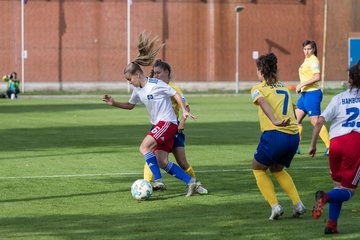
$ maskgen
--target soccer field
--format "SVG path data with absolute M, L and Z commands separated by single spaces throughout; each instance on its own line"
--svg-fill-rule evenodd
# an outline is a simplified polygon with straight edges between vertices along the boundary
M 151 126 L 144 106 L 139 106 L 131 111 L 112 108 L 101 101 L 101 97 L 77 98 L 21 98 L 15 101 L 0 100 L 1 165 L 0 170 L 0 239 L 128 239 L 132 240 L 145 239 L 328 239 L 323 234 L 328 211 L 326 206 L 323 216 L 318 220 L 312 220 L 311 211 L 316 190 L 328 190 L 332 187 L 327 160 L 322 154 L 326 148 L 320 139 L 318 156 L 312 159 L 306 155 L 312 128 L 307 117 L 304 123 L 304 135 L 301 144 L 302 153 L 295 156 L 289 171 L 292 176 L 308 212 L 301 218 L 292 218 L 292 204 L 286 195 L 276 186 L 280 203 L 286 211 L 279 221 L 269 221 L 270 209 L 258 190 L 251 169 L 251 162 L 260 136 L 257 109 L 252 103 L 249 95 L 233 96 L 210 95 L 206 96 L 188 96 L 192 111 L 199 119 L 187 121 L 186 132 L 187 156 L 198 178 L 209 191 L 209 195 L 185 198 L 185 185 L 162 171 L 168 190 L 154 193 L 150 200 L 139 202 L 133 199 L 130 193 L 130 185 L 142 176 L 144 161 L 138 150 L 139 144 Z M 360 239 L 359 225 L 360 219 L 359 196 L 355 196 L 343 205 L 338 227 L 340 234 L 330 239 Z M 323 107 L 329 102 L 331 96 L 324 95 Z M 128 97 L 118 96 L 117 100 L 127 101 Z

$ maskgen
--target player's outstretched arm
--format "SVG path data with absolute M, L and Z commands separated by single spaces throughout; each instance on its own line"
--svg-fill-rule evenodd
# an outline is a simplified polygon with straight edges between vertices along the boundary
M 311 157 L 315 157 L 314 156 L 316 153 L 316 146 L 318 137 L 322 127 L 325 123 L 326 122 L 324 117 L 320 116 L 319 117 L 313 129 L 312 137 L 310 147 L 308 152 Z
M 110 95 L 104 95 L 103 100 L 103 101 L 109 105 L 120 108 L 125 109 L 131 110 L 137 105 L 133 104 L 132 104 L 128 102 L 118 102 L 113 99 Z
M 186 118 L 190 116 L 192 119 L 196 119 L 196 116 L 190 113 L 185 106 L 180 95 L 181 94 L 176 93 L 174 96 L 175 99 L 181 108 L 182 110 L 182 117 L 186 119 Z

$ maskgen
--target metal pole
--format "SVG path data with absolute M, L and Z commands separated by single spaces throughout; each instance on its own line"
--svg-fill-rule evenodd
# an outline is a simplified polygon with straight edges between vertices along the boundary
M 238 93 L 239 91 L 239 18 L 240 10 L 241 12 L 244 8 L 244 7 L 240 5 L 235 7 L 236 17 L 236 65 L 235 80 L 236 84 L 235 93 Z
M 239 91 L 239 13 L 237 10 L 236 15 L 236 69 L 235 76 L 236 86 L 235 93 L 238 93 Z
M 24 1 L 26 0 L 21 0 L 21 75 L 22 81 L 21 88 L 23 93 L 25 89 L 24 86 L 25 81 L 24 70 Z
M 127 63 L 129 64 L 131 60 L 130 57 L 131 37 L 131 28 L 130 30 L 131 24 L 130 18 L 131 10 L 130 12 L 132 1 L 133 0 L 128 0 L 127 3 Z M 131 83 L 127 82 L 127 91 L 129 94 L 130 90 L 130 84 Z
M 321 88 L 324 92 L 324 85 L 326 61 L 326 50 L 327 32 L 327 22 L 328 2 L 329 1 L 325 0 L 324 5 L 324 19 L 323 36 L 323 43 L 322 64 L 321 81 Z

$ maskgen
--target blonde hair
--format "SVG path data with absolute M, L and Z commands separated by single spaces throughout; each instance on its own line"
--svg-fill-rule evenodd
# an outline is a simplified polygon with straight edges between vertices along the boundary
M 157 36 L 151 39 L 150 40 L 150 36 L 143 31 L 143 32 L 140 33 L 138 40 L 138 49 L 139 53 L 137 57 L 130 63 L 126 66 L 124 70 L 124 74 L 128 74 L 133 75 L 139 73 L 143 74 L 143 69 L 142 71 L 141 66 L 151 66 L 154 62 L 157 54 L 165 44 L 164 43 L 159 45 L 160 46 L 156 46 L 156 44 L 159 40 L 159 37 Z

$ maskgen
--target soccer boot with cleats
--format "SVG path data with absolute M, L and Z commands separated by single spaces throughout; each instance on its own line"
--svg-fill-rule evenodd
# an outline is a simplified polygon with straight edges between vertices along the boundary
M 296 217 L 300 217 L 300 216 L 305 214 L 306 213 L 306 209 L 302 202 L 298 202 L 297 204 L 293 206 L 293 217 L 298 218 Z
M 280 206 L 282 205 L 277 204 L 276 205 L 272 207 L 271 216 L 270 215 L 269 220 L 278 220 L 281 215 L 283 215 L 284 212 L 282 207 Z
M 324 232 L 324 234 L 337 234 L 338 232 L 336 226 L 335 228 L 333 227 L 326 226 Z
M 201 195 L 207 195 L 208 194 L 208 190 L 201 185 L 200 185 L 196 188 L 195 192 Z
M 313 219 L 319 219 L 323 211 L 323 208 L 327 201 L 326 193 L 323 191 L 317 191 L 315 194 L 315 205 L 313 206 L 312 215 Z
M 160 191 L 166 190 L 166 186 L 163 182 L 162 179 L 157 179 L 159 180 L 155 180 L 153 186 L 153 191 L 155 191 L 162 190 Z
M 197 189 L 201 184 L 201 183 L 194 178 L 191 178 L 190 182 L 187 185 L 187 192 L 186 197 L 190 197 L 191 196 L 195 193 Z
M 329 149 L 328 147 L 323 155 L 324 156 L 326 157 L 329 156 Z

